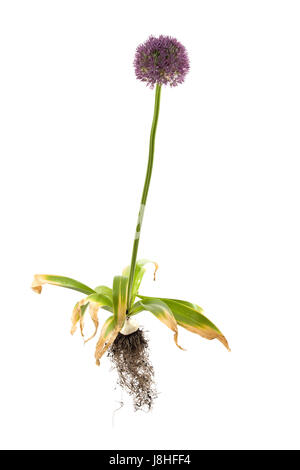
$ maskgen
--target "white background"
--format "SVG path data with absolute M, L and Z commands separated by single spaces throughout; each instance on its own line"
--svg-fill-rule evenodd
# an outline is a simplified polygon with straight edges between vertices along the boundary
M 0 1 L 1 234 L 0 444 L 3 449 L 224 449 L 299 448 L 299 388 L 300 271 L 299 178 L 300 73 L 299 60 L 300 32 L 300 7 L 298 1 L 175 1 Z M 132 64 L 136 46 L 150 35 L 170 34 L 186 45 L 192 66 L 184 84 L 174 89 L 163 88 L 153 175 L 141 238 L 139 256 L 157 260 L 160 266 L 156 283 L 152 283 L 152 272 L 147 273 L 140 293 L 182 298 L 199 303 L 227 337 L 233 352 L 229 353 L 218 341 L 207 341 L 180 328 L 180 343 L 189 350 L 183 353 L 174 346 L 171 332 L 148 313 L 140 314 L 141 324 L 149 331 L 152 358 L 160 394 L 152 413 L 133 413 L 130 403 L 114 388 L 115 378 L 105 357 L 99 370 L 94 364 L 94 343 L 83 346 L 80 335 L 69 336 L 71 310 L 81 294 L 49 285 L 39 297 L 30 290 L 33 273 L 43 272 L 70 276 L 92 286 L 110 283 L 129 261 L 146 164 L 155 92 L 136 81 Z M 111 418 L 122 397 L 126 405 Z

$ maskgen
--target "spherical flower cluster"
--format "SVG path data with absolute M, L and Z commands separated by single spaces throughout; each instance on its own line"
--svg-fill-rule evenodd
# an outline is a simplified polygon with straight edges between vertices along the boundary
M 150 36 L 148 40 L 138 46 L 135 57 L 134 63 L 135 71 L 137 79 L 146 82 L 152 89 L 155 84 L 164 85 L 176 86 L 184 81 L 185 77 L 189 70 L 189 61 L 186 49 L 183 45 L 174 38 L 167 36 L 160 35 L 158 38 Z

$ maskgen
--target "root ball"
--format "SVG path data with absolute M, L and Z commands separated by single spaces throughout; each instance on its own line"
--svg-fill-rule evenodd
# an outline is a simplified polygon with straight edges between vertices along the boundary
M 148 341 L 145 337 L 144 332 L 140 329 L 131 334 L 125 335 L 119 333 L 116 339 L 110 348 L 109 355 L 114 367 L 118 373 L 118 383 L 133 399 L 135 410 L 150 410 L 157 395 L 154 380 L 154 372 L 153 367 L 149 359 L 148 348 Z

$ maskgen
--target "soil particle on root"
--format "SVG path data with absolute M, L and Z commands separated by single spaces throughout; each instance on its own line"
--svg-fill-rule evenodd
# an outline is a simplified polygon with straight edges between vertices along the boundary
M 157 395 L 154 380 L 154 371 L 149 359 L 148 348 L 148 342 L 142 330 L 139 329 L 132 334 L 126 335 L 119 333 L 111 347 L 108 354 L 114 366 L 118 373 L 118 384 L 132 396 L 135 410 L 150 410 Z

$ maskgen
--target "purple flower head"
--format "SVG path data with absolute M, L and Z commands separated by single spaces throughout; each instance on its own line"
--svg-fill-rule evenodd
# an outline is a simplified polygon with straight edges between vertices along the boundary
M 146 82 L 152 89 L 155 84 L 176 86 L 184 81 L 185 77 L 189 70 L 189 61 L 186 49 L 183 45 L 174 38 L 167 36 L 160 35 L 158 38 L 151 36 L 144 43 L 139 45 L 136 51 L 134 63 L 135 71 L 137 79 Z

